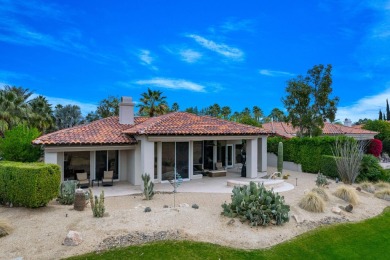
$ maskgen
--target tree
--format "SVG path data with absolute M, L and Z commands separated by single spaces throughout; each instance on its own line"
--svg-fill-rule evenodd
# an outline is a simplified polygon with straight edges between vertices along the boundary
M 223 119 L 228 119 L 230 114 L 231 114 L 231 108 L 229 106 L 225 106 L 221 108 L 221 114 Z
M 383 120 L 383 116 L 381 110 L 379 110 L 379 120 Z
M 285 114 L 280 109 L 276 108 L 273 108 L 269 116 L 268 117 L 272 119 L 274 120 L 272 121 L 279 122 L 284 122 L 285 120 Z
M 260 127 L 258 126 L 262 126 L 261 125 L 257 120 L 250 116 L 246 115 L 243 116 L 242 115 L 238 121 L 239 123 L 255 126 Z
M 375 135 L 375 138 L 380 140 L 383 141 L 387 138 L 390 138 L 390 123 L 386 121 L 380 120 L 367 120 L 362 128 L 368 130 L 379 132 L 379 134 Z
M 167 113 L 168 109 L 168 105 L 166 101 L 166 97 L 162 96 L 162 92 L 160 91 L 152 91 L 152 90 L 148 88 L 147 92 L 145 92 L 141 94 L 142 98 L 140 100 L 141 104 L 138 105 L 139 109 L 139 114 L 144 115 L 151 117 L 164 114 Z
M 190 113 L 197 115 L 199 114 L 199 112 L 197 106 L 193 107 L 186 108 L 185 112 Z
M 113 96 L 109 96 L 109 97 L 100 101 L 96 111 L 97 116 L 98 114 L 99 119 L 102 118 L 106 118 L 112 116 L 118 116 L 119 114 L 119 105 L 120 101 L 119 98 Z
M 179 111 L 179 104 L 175 102 L 175 103 L 172 104 L 171 111 L 175 112 Z
M 85 121 L 88 122 L 92 122 L 100 119 L 100 118 L 96 111 L 92 111 L 90 112 L 89 112 L 85 118 Z
M 75 126 L 80 124 L 83 122 L 83 118 L 81 112 L 80 107 L 76 105 L 69 105 L 63 106 L 59 104 L 55 108 L 54 115 L 55 119 L 56 129 L 58 130 Z
M 21 87 L 10 86 L 6 85 L 3 89 L 0 90 L 0 133 L 4 133 L 6 130 L 11 129 L 16 126 L 22 124 L 27 124 L 32 114 L 31 108 L 27 102 L 27 99 L 33 94 L 29 90 Z
M 313 136 L 321 134 L 325 118 L 331 121 L 334 121 L 339 97 L 329 98 L 329 96 L 332 92 L 332 78 L 331 74 L 332 66 L 328 64 L 326 68 L 321 64 L 319 65 L 315 65 L 312 69 L 308 70 L 306 77 L 300 76 L 289 81 L 286 90 L 288 94 L 282 101 L 288 113 L 287 119 L 289 120 L 294 127 L 298 128 L 298 136 Z
M 0 138 L 0 155 L 6 160 L 10 161 L 31 162 L 37 161 L 42 155 L 42 151 L 40 147 L 34 146 L 30 143 L 35 139 L 40 136 L 40 132 L 35 128 L 29 128 L 23 125 L 19 125 L 10 130 L 5 131 L 4 138 Z
M 220 104 L 215 103 L 215 104 L 209 107 L 209 115 L 215 117 L 219 117 L 219 116 L 221 113 L 221 109 L 219 105 Z
M 390 110 L 389 106 L 388 99 L 386 99 L 386 117 L 389 121 L 390 115 Z
M 53 111 L 51 106 L 45 97 L 41 95 L 37 97 L 28 102 L 31 107 L 32 111 L 32 115 L 29 121 L 30 121 L 30 125 L 37 128 L 40 132 L 45 133 L 50 129 L 51 129 L 55 126 L 54 122 L 54 118 Z
M 263 117 L 263 112 L 258 106 L 254 106 L 252 110 L 254 117 L 258 123 L 259 121 L 260 123 L 260 118 Z

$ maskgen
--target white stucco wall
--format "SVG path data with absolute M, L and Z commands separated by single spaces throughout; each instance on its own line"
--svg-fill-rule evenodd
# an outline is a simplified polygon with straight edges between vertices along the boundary
M 246 177 L 249 178 L 257 178 L 258 161 L 257 154 L 258 146 L 258 142 L 257 138 L 255 139 L 247 140 L 246 149 Z

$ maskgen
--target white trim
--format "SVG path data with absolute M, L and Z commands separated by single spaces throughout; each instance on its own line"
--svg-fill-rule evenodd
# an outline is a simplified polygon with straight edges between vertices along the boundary
M 234 157 L 235 159 L 234 155 L 235 145 L 231 144 L 227 144 L 226 146 L 225 159 L 225 164 L 226 168 L 233 168 L 235 162 L 234 161 Z M 231 153 L 232 159 L 231 163 L 233 164 L 229 165 L 228 163 L 229 149 L 228 147 L 230 146 L 232 150 Z
M 88 151 L 95 151 L 114 150 L 126 150 L 135 149 L 137 145 L 127 145 L 125 146 L 56 146 L 54 147 L 50 146 L 46 146 L 45 145 L 44 150 L 48 152 L 69 152 Z
M 228 136 L 230 135 L 225 136 L 221 135 L 222 136 L 147 136 L 147 140 L 153 142 L 159 141 L 162 142 L 184 142 L 195 141 L 216 140 L 253 140 L 263 136 L 268 136 L 266 135 L 245 136 Z

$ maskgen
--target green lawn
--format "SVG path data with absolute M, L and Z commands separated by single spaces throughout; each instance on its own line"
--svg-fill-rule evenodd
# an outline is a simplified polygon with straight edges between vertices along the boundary
M 390 259 L 390 209 L 388 206 L 382 214 L 374 218 L 357 223 L 340 224 L 327 227 L 320 228 L 304 234 L 290 241 L 275 246 L 267 250 L 239 250 L 207 243 L 184 241 L 165 241 L 111 250 L 101 254 L 92 253 L 81 256 L 74 257 L 69 259 L 183 259 L 187 260 L 192 259 L 289 259 Z

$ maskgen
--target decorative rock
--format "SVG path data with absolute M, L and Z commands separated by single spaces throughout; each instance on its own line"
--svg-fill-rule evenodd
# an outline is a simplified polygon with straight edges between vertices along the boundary
M 299 223 L 299 219 L 297 215 L 293 215 L 292 218 L 295 219 L 296 223 Z
M 169 208 L 169 206 L 168 205 L 164 205 L 163 208 Z
M 151 208 L 150 207 L 146 207 L 144 210 L 144 212 L 151 212 Z
M 357 187 L 356 190 L 360 192 L 361 192 L 361 188 L 359 187 Z
M 353 207 L 350 203 L 349 205 L 345 207 L 345 211 L 350 212 L 352 212 L 353 208 Z
M 192 208 L 197 209 L 200 207 L 196 204 L 194 204 L 193 203 Z
M 235 221 L 236 220 L 232 219 L 228 221 L 227 225 L 232 225 Z
M 67 235 L 62 244 L 66 246 L 76 246 L 80 244 L 83 240 L 80 232 L 74 231 L 69 231 Z
M 341 214 L 341 209 L 337 207 L 332 207 L 332 212 L 336 214 L 340 214 L 339 215 Z
M 181 203 L 180 205 L 179 203 L 179 207 L 189 207 L 189 204 L 185 203 Z

